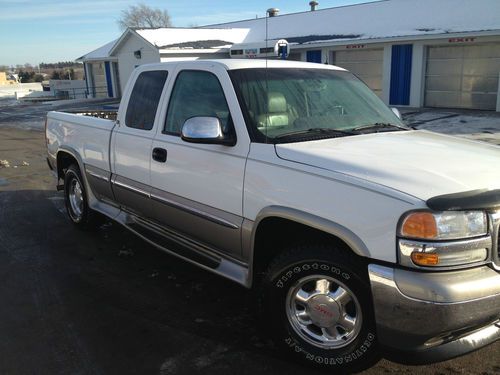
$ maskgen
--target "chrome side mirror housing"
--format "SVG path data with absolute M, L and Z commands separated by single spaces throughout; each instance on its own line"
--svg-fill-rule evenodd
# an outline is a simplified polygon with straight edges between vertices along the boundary
M 220 120 L 216 117 L 204 117 L 200 116 L 198 117 L 193 117 L 186 120 L 182 127 L 181 133 L 181 137 L 185 142 L 205 144 L 218 144 L 230 146 L 234 146 L 236 142 L 234 137 L 224 134 Z
M 390 108 L 395 115 L 401 120 L 402 120 L 402 116 L 399 110 L 395 107 L 392 107 Z

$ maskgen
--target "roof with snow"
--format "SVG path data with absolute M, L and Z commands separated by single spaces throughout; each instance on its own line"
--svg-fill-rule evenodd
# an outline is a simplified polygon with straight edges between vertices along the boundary
M 242 43 L 250 30 L 245 28 L 212 28 L 208 29 L 192 28 L 159 28 L 157 29 L 135 29 L 134 31 L 151 44 L 162 49 L 173 47 L 174 48 L 194 48 L 191 46 L 197 44 L 202 44 L 211 48 L 230 45 L 236 43 Z
M 383 0 L 374 2 L 281 15 L 268 18 L 268 38 L 272 40 L 286 38 L 290 43 L 309 44 L 337 41 L 375 39 L 417 36 L 434 36 L 457 33 L 489 31 L 500 31 L 500 0 Z M 203 26 L 207 28 L 221 27 L 250 29 L 243 43 L 254 43 L 264 41 L 266 37 L 265 32 L 266 18 L 261 18 L 220 24 Z
M 119 39 L 116 39 L 112 41 L 86 54 L 76 59 L 76 61 L 87 60 L 98 60 L 109 59 L 111 50 L 117 41 Z

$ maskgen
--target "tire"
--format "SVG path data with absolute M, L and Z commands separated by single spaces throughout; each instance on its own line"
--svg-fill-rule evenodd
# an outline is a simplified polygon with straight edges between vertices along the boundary
M 66 170 L 64 178 L 64 192 L 65 204 L 68 216 L 72 223 L 79 228 L 84 229 L 95 229 L 101 225 L 104 221 L 102 216 L 88 207 L 88 198 L 81 174 L 79 168 L 73 164 Z
M 357 372 L 372 366 L 379 361 L 373 311 L 369 284 L 367 280 L 366 269 L 356 257 L 345 250 L 322 245 L 305 245 L 285 251 L 272 262 L 264 276 L 261 287 L 261 321 L 269 323 L 267 327 L 275 343 L 286 355 L 306 364 L 342 373 Z

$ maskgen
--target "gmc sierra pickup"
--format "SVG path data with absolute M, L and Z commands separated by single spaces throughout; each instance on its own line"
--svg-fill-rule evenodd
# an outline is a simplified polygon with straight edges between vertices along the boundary
M 256 291 L 263 320 L 277 345 L 298 359 L 324 368 L 353 371 L 371 366 L 384 354 L 407 362 L 422 363 L 445 360 L 477 349 L 500 339 L 500 270 L 499 247 L 500 205 L 500 147 L 409 128 L 382 101 L 352 74 L 338 67 L 297 62 L 230 59 L 167 63 L 137 67 L 126 88 L 115 120 L 111 113 L 106 116 L 49 112 L 46 127 L 49 166 L 57 175 L 58 189 L 63 190 L 69 219 L 79 227 L 92 227 L 102 213 L 163 250 Z

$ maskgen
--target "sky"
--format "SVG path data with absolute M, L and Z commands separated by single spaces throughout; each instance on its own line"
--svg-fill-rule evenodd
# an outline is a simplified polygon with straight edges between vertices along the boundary
M 119 37 L 121 33 L 117 23 L 122 11 L 141 2 L 151 7 L 164 9 L 169 12 L 173 26 L 182 27 L 199 26 L 265 16 L 267 8 L 276 7 L 280 9 L 280 14 L 310 10 L 309 0 L 253 0 L 249 1 L 197 0 L 184 1 L 176 0 L 56 0 L 0 0 L 0 65 L 13 65 L 29 63 L 35 65 L 44 62 L 71 61 Z M 318 0 L 320 9 L 366 2 L 374 0 Z

